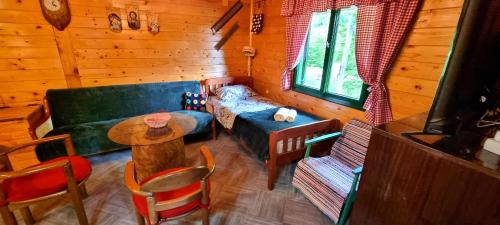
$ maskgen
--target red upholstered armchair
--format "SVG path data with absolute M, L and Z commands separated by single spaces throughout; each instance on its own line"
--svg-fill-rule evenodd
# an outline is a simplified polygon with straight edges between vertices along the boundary
M 0 213 L 6 225 L 18 225 L 12 211 L 20 209 L 24 222 L 28 225 L 34 224 L 35 222 L 29 209 L 29 205 L 57 197 L 69 195 L 71 197 L 80 225 L 88 225 L 82 199 L 87 196 L 85 182 L 91 173 L 91 166 L 89 161 L 82 157 L 76 156 L 70 135 L 66 134 L 36 140 L 8 149 L 0 154 L 2 161 L 8 169 L 12 168 L 8 159 L 7 154 L 23 148 L 51 141 L 64 141 L 68 157 L 61 157 L 48 161 L 17 171 L 0 172 Z
M 144 225 L 146 220 L 148 224 L 155 225 L 161 222 L 187 215 L 201 208 L 203 217 L 203 225 L 209 225 L 209 206 L 210 202 L 209 195 L 210 188 L 208 179 L 215 169 L 215 164 L 212 156 L 209 151 L 205 146 L 201 146 L 200 150 L 206 162 L 206 166 L 192 167 L 174 168 L 157 173 L 139 183 L 136 182 L 134 168 L 134 163 L 131 161 L 127 163 L 125 170 L 125 182 L 132 195 L 137 217 L 137 221 L 139 225 Z

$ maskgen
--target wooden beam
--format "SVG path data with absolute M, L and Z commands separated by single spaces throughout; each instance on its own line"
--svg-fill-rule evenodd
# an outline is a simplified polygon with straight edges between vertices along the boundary
M 74 88 L 82 86 L 81 82 L 78 68 L 74 53 L 74 50 L 71 42 L 70 35 L 68 29 L 62 31 L 56 30 L 58 29 L 53 29 L 56 42 L 59 54 L 67 85 L 68 88 Z

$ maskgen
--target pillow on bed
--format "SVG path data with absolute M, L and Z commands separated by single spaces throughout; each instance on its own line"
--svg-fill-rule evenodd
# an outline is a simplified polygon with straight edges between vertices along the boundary
M 205 111 L 206 111 L 206 107 L 207 97 L 205 94 L 197 94 L 189 92 L 186 92 L 185 95 L 185 110 Z
M 217 88 L 215 92 L 218 97 L 222 100 L 234 100 L 245 99 L 249 97 L 255 96 L 257 95 L 252 89 L 247 86 L 243 85 L 232 85 L 230 86 L 226 86 L 218 88 Z

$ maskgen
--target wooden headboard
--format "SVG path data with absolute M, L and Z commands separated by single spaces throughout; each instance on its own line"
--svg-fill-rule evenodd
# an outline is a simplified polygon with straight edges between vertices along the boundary
M 248 86 L 252 88 L 253 81 L 251 77 L 245 76 L 238 76 L 234 77 L 224 77 L 207 79 L 201 82 L 203 91 L 209 95 L 209 96 L 214 95 L 215 95 L 215 90 L 220 87 L 231 85 L 243 84 Z

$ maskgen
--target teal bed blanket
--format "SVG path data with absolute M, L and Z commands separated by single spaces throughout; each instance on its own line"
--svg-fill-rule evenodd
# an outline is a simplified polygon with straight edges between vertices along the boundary
M 235 136 L 243 140 L 246 144 L 257 156 L 259 160 L 264 161 L 269 158 L 269 136 L 271 132 L 306 124 L 323 120 L 323 119 L 303 111 L 297 109 L 297 116 L 294 122 L 280 122 L 274 121 L 273 116 L 280 108 L 274 108 L 261 111 L 241 113 L 235 119 L 232 131 Z

